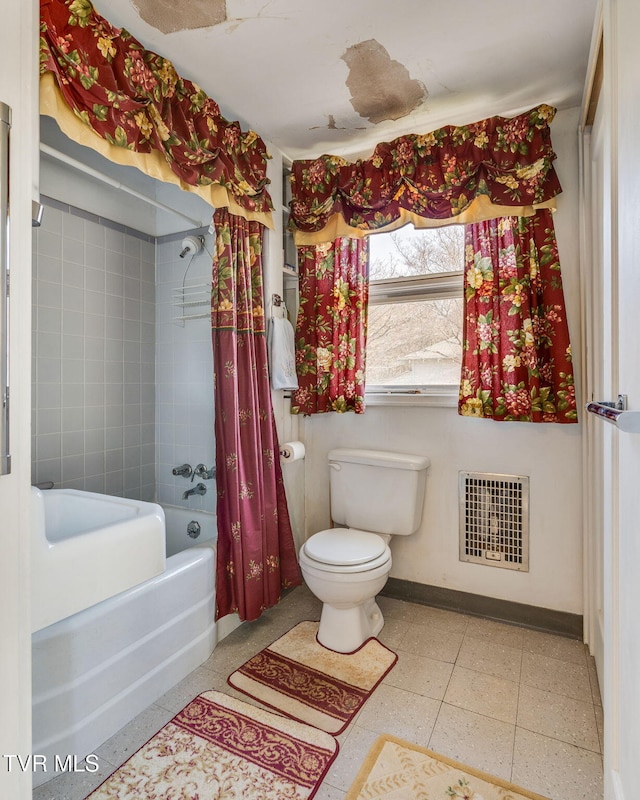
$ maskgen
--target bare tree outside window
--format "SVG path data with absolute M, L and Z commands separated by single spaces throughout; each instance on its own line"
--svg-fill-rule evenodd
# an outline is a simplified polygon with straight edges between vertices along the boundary
M 407 277 L 446 272 L 454 272 L 463 270 L 464 246 L 464 226 L 453 225 L 437 228 L 415 229 L 410 224 L 398 230 L 388 233 L 373 234 L 369 237 L 370 259 L 370 268 L 369 275 L 371 281 L 392 278 Z
M 464 252 L 464 235 L 462 226 L 415 230 L 410 225 L 392 233 L 372 235 L 370 239 L 370 281 L 378 290 L 370 305 L 367 353 L 367 384 L 381 386 L 434 386 L 453 385 L 459 382 L 462 349 L 462 275 Z M 444 297 L 440 294 L 430 297 L 428 282 L 421 281 L 412 292 L 411 279 L 445 273 L 460 273 L 460 292 Z M 394 289 L 399 279 L 403 279 L 404 295 L 400 300 L 385 297 L 385 291 Z

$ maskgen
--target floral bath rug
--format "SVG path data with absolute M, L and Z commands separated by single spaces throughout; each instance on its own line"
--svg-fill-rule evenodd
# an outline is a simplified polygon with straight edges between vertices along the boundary
M 397 661 L 397 655 L 374 638 L 368 639 L 358 650 L 347 654 L 336 652 L 323 647 L 317 640 L 318 621 L 303 621 L 248 661 L 228 677 L 228 684 L 266 705 L 296 719 L 335 735 L 343 731 L 373 691 Z
M 353 784 L 343 800 L 417 800 L 509 800 L 549 800 L 540 795 L 432 752 L 426 749 L 389 735 L 385 735 L 378 738 L 367 756 Z
M 95 790 L 85 800 L 141 800 L 145 798 L 196 798 L 200 800 L 264 800 L 268 798 L 293 798 L 300 800 L 312 798 L 338 751 L 337 742 L 326 733 L 214 691 L 208 691 L 195 698 Z

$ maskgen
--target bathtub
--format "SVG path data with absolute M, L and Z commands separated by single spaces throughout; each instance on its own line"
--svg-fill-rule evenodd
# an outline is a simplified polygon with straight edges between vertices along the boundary
M 165 505 L 164 510 L 166 525 L 166 556 L 169 557 L 193 545 L 212 541 L 217 538 L 217 528 L 216 515 L 208 512 L 200 511 L 193 511 L 186 508 Z
M 31 487 L 31 619 L 33 632 L 48 626 L 140 584 L 162 573 L 165 568 L 165 521 L 162 508 L 154 503 L 71 489 L 57 489 L 43 490 Z
M 170 553 L 180 545 L 188 548 L 167 557 L 163 574 L 34 633 L 32 639 L 33 719 L 33 753 L 45 755 L 47 765 L 55 764 L 55 756 L 76 755 L 78 760 L 89 754 L 208 658 L 216 645 L 215 602 L 215 515 L 166 507 L 168 549 Z M 195 541 L 186 535 L 186 526 L 193 520 L 200 522 L 201 534 Z M 34 772 L 34 787 L 56 775 L 49 765 L 48 772 Z

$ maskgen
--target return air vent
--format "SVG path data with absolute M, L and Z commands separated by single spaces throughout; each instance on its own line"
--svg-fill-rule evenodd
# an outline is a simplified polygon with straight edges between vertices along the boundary
M 529 477 L 483 473 L 459 472 L 460 543 L 460 560 L 527 572 L 529 567 Z

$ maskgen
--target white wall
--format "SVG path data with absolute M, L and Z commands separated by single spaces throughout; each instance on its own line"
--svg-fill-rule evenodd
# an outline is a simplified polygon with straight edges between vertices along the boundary
M 267 175 L 271 182 L 269 188 L 274 207 L 274 229 L 266 232 L 266 252 L 264 260 L 264 278 L 265 308 L 268 318 L 273 313 L 271 299 L 274 292 L 284 298 L 285 288 L 282 268 L 284 263 L 283 240 L 283 190 L 282 175 L 283 165 L 282 154 L 268 141 L 267 148 L 272 157 L 267 163 Z M 304 539 L 305 500 L 304 496 L 305 474 L 305 461 L 287 463 L 281 461 L 283 476 L 296 549 L 300 547 Z M 284 396 L 290 393 L 275 389 L 272 393 L 273 410 L 280 444 L 300 438 L 298 417 L 290 414 L 290 399 Z
M 70 204 L 89 212 L 153 236 L 161 236 L 209 224 L 211 217 L 211 207 L 201 197 L 184 192 L 176 185 L 159 182 L 133 167 L 115 164 L 91 149 L 73 142 L 60 131 L 56 123 L 50 117 L 41 117 L 41 139 L 43 143 L 54 149 L 126 186 L 171 208 L 175 208 L 195 221 L 190 221 L 162 210 L 124 193 L 119 189 L 89 177 L 84 173 L 46 154 L 42 155 L 43 165 L 40 181 L 40 189 L 42 194 Z
M 329 525 L 329 510 L 327 452 L 335 446 L 351 446 L 395 450 L 428 455 L 431 459 L 422 527 L 412 537 L 392 539 L 393 568 L 392 577 L 575 613 L 582 613 L 581 443 L 581 425 L 503 423 L 460 417 L 454 408 L 370 406 L 363 416 L 330 414 L 305 418 L 301 425 L 307 449 L 306 478 L 307 536 Z M 524 573 L 458 561 L 458 471 L 463 470 L 525 475 L 530 476 L 530 572 Z M 563 189 L 554 219 L 558 239 L 571 338 L 575 356 L 574 368 L 579 369 L 580 327 L 578 252 L 578 164 L 577 141 L 578 109 L 559 112 L 552 126 L 552 141 L 558 157 L 556 166 Z

